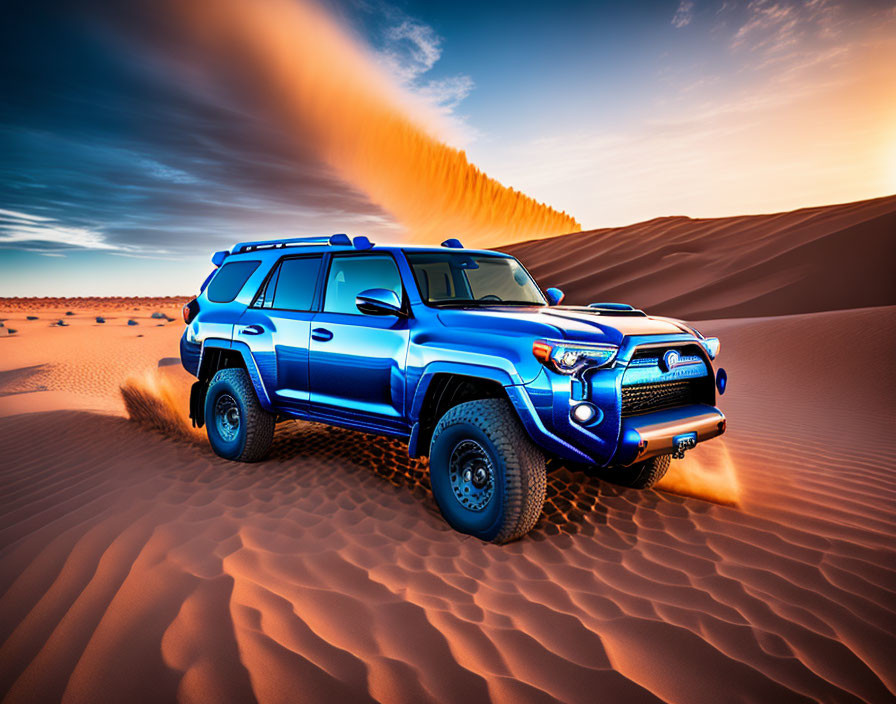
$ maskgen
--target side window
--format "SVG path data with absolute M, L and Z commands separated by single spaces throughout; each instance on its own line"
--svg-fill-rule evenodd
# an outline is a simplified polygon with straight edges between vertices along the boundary
M 355 305 L 356 294 L 368 289 L 381 288 L 392 290 L 401 299 L 403 290 L 400 276 L 396 263 L 390 255 L 373 255 L 333 257 L 328 277 L 323 311 L 330 312 L 362 315 Z
M 220 303 L 230 302 L 234 300 L 250 276 L 260 266 L 260 261 L 240 261 L 223 264 L 209 284 L 207 290 L 207 296 L 210 301 Z
M 309 311 L 312 306 L 321 260 L 320 256 L 286 259 L 282 260 L 258 295 L 255 302 L 255 307 L 300 311 Z

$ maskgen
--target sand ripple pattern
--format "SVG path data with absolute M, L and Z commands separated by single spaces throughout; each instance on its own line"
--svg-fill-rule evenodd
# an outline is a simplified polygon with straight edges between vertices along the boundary
M 426 463 L 411 461 L 399 443 L 313 424 L 289 423 L 280 426 L 271 460 L 243 466 L 218 459 L 201 443 L 176 439 L 121 418 L 68 410 L 0 418 L 3 452 L 0 479 L 0 694 L 6 702 L 186 701 L 199 702 L 373 701 L 400 702 L 788 701 L 891 702 L 896 691 L 896 445 L 892 436 L 893 402 L 879 393 L 880 378 L 892 374 L 892 358 L 882 353 L 896 342 L 896 308 L 706 324 L 726 339 L 732 384 L 724 403 L 732 426 L 726 446 L 738 471 L 741 493 L 738 507 L 657 491 L 631 492 L 561 467 L 551 475 L 546 512 L 530 537 L 506 546 L 490 545 L 452 532 L 437 513 L 427 485 Z M 839 362 L 819 351 L 819 339 L 853 339 L 873 327 L 876 339 L 852 352 L 849 375 L 831 373 Z M 759 371 L 756 359 L 768 347 L 787 352 Z

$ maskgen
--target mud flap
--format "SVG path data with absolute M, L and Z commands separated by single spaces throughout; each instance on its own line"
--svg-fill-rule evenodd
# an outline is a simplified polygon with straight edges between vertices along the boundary
M 408 454 L 410 459 L 418 459 L 421 455 L 417 448 L 420 432 L 420 423 L 418 422 L 413 424 L 408 444 Z
M 208 387 L 208 383 L 204 381 L 197 381 L 192 385 L 190 395 L 190 416 L 193 426 L 200 428 L 204 426 L 205 422 L 204 414 L 205 398 Z

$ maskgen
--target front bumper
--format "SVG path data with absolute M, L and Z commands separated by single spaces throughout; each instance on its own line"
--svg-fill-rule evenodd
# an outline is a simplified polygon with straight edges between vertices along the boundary
M 679 450 L 718 436 L 726 431 L 726 418 L 721 411 L 713 406 L 702 404 L 696 404 L 630 417 L 622 418 L 618 449 L 610 464 L 625 466 L 661 455 L 674 453 Z
M 545 452 L 567 461 L 603 467 L 629 464 L 663 454 L 672 454 L 724 433 L 725 417 L 715 406 L 715 391 L 712 381 L 711 362 L 701 353 L 705 366 L 705 375 L 693 378 L 706 378 L 705 394 L 669 409 L 649 411 L 636 415 L 623 415 L 623 387 L 635 384 L 673 382 L 684 378 L 676 371 L 651 368 L 643 363 L 631 363 L 637 351 L 655 349 L 664 350 L 696 345 L 697 341 L 690 335 L 629 337 L 622 346 L 613 365 L 593 372 L 584 380 L 555 373 L 546 368 L 530 383 L 505 387 L 529 435 Z M 601 411 L 596 421 L 582 424 L 573 421 L 572 409 L 581 402 L 591 403 Z

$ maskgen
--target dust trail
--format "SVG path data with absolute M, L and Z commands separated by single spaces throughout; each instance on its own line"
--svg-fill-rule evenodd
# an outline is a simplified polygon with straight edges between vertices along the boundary
M 728 505 L 736 506 L 740 503 L 741 489 L 738 479 L 736 468 L 723 439 L 718 439 L 701 444 L 693 450 L 688 452 L 683 460 L 673 461 L 667 474 L 657 486 L 658 489 Z
M 170 436 L 199 443 L 205 442 L 205 431 L 194 428 L 188 414 L 190 385 L 180 377 L 180 370 L 167 367 L 162 367 L 128 379 L 121 385 L 120 390 L 129 418 L 136 422 Z
M 464 152 L 443 144 L 412 118 L 410 104 L 365 48 L 323 10 L 307 0 L 167 0 L 167 6 L 176 23 L 165 41 L 175 40 L 178 53 L 186 51 L 192 66 L 200 66 L 215 83 L 228 86 L 245 105 L 262 106 L 276 122 L 304 144 L 312 143 L 320 156 L 343 177 L 405 226 L 413 240 L 436 243 L 446 236 L 457 236 L 472 244 L 507 242 L 581 230 L 578 221 L 490 178 L 468 161 Z

